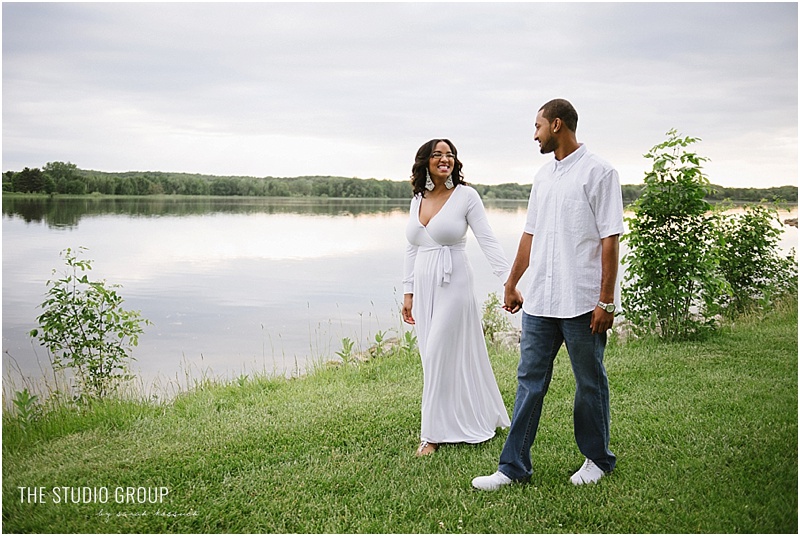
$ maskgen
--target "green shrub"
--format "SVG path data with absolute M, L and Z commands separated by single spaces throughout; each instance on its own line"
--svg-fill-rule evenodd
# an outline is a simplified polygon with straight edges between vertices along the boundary
M 54 371 L 70 368 L 74 372 L 80 397 L 101 398 L 112 392 L 123 382 L 132 378 L 128 371 L 132 350 L 138 343 L 138 337 L 143 331 L 142 324 L 151 324 L 136 311 L 128 311 L 121 308 L 124 299 L 114 290 L 120 285 L 108 285 L 103 281 L 90 281 L 83 272 L 91 269 L 91 260 L 80 260 L 71 248 L 61 251 L 67 267 L 60 278 L 48 281 L 47 299 L 39 306 L 45 311 L 37 318 L 40 327 L 29 333 L 48 349 Z
M 726 311 L 729 316 L 736 316 L 755 308 L 764 308 L 779 297 L 797 293 L 797 266 L 794 250 L 784 257 L 779 255 L 779 239 L 783 232 L 777 210 L 764 205 L 746 206 L 743 214 L 727 216 L 721 220 L 723 251 L 720 267 L 733 292 L 726 303 Z
M 706 159 L 687 149 L 697 138 L 678 136 L 675 130 L 669 130 L 666 141 L 654 147 L 644 156 L 653 160 L 653 168 L 645 177 L 641 197 L 630 207 L 634 215 L 627 219 L 629 231 L 623 238 L 631 248 L 622 261 L 628 265 L 622 298 L 626 316 L 635 332 L 656 333 L 664 339 L 685 339 L 714 328 L 721 298 L 730 291 L 719 270 L 720 257 L 718 216 L 704 198 L 710 190 L 710 183 L 701 170 L 701 165 Z

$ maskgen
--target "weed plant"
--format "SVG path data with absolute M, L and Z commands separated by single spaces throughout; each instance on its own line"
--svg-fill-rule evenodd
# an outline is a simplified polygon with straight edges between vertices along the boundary
M 381 357 L 351 366 L 322 366 L 301 379 L 249 377 L 228 383 L 203 382 L 166 404 L 108 398 L 77 409 L 57 408 L 23 425 L 8 412 L 3 415 L 3 532 L 20 533 L 642 533 L 798 533 L 797 490 L 797 301 L 754 317 L 745 317 L 701 341 L 666 342 L 645 338 L 620 344 L 612 339 L 605 358 L 611 384 L 612 448 L 620 459 L 616 471 L 595 485 L 574 487 L 568 478 L 584 461 L 574 443 L 571 418 L 574 383 L 567 355 L 559 354 L 533 453 L 534 473 L 531 483 L 483 493 L 470 488 L 471 478 L 494 471 L 506 432 L 481 445 L 444 445 L 432 456 L 417 459 L 422 375 L 418 354 L 405 341 Z M 512 408 L 516 386 L 517 351 L 491 349 L 492 364 L 507 408 Z M 108 488 L 108 502 L 54 502 L 54 487 Z M 161 503 L 115 502 L 115 488 L 168 489 Z M 44 488 L 47 502 L 31 502 L 19 488 Z

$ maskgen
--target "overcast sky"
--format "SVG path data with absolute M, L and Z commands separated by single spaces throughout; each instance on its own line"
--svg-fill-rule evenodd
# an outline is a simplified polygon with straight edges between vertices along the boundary
M 350 177 L 407 180 L 417 148 L 430 138 L 449 137 L 456 145 L 469 183 L 531 182 L 535 171 L 553 156 L 540 154 L 532 138 L 535 113 L 547 99 L 568 98 L 579 112 L 578 139 L 618 168 L 622 183 L 640 183 L 651 162 L 642 156 L 671 129 L 704 139 L 694 149 L 712 160 L 704 167 L 712 183 L 730 186 L 774 186 L 798 183 L 798 7 L 796 3 L 239 3 L 2 3 L 3 171 L 42 166 L 50 161 L 70 161 L 80 168 L 107 171 L 145 170 L 255 176 L 337 175 Z

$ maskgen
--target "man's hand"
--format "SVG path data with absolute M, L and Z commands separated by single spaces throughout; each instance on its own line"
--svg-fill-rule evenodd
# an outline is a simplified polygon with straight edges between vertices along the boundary
M 606 311 L 597 305 L 592 314 L 590 325 L 593 334 L 605 333 L 607 331 L 612 327 L 614 319 L 614 314 Z
M 504 293 L 504 302 L 503 309 L 513 314 L 518 312 L 521 308 L 523 303 L 523 299 L 522 294 L 518 291 L 516 287 L 506 286 Z

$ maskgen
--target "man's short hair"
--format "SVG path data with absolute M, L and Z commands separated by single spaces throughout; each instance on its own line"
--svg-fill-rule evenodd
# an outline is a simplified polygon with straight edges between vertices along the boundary
M 542 106 L 540 110 L 545 118 L 550 122 L 557 118 L 561 119 L 568 129 L 573 132 L 577 131 L 578 116 L 577 112 L 570 102 L 564 99 L 553 99 Z

